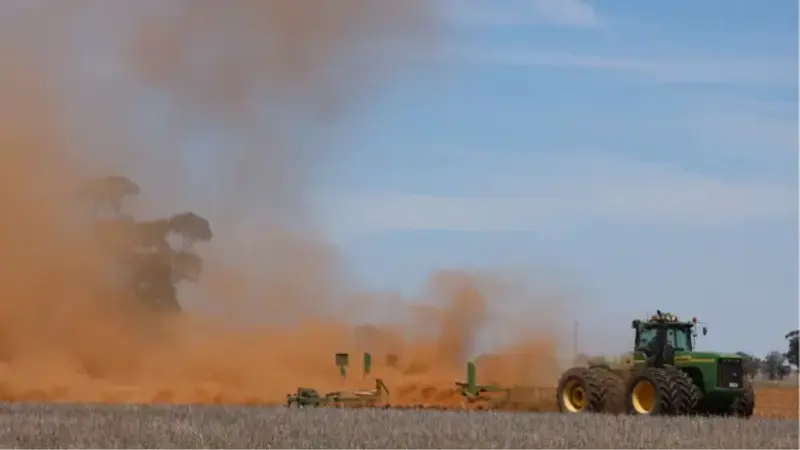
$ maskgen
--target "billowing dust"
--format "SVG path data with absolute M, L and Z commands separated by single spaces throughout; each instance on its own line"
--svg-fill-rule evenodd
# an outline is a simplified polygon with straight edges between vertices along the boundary
M 384 378 L 395 402 L 447 403 L 457 400 L 452 388 L 465 378 L 464 362 L 474 353 L 477 333 L 489 325 L 503 329 L 510 344 L 497 350 L 515 355 L 478 362 L 480 382 L 552 385 L 555 376 L 556 338 L 536 325 L 551 322 L 558 306 L 539 298 L 515 298 L 519 302 L 537 302 L 538 317 L 505 323 L 493 316 L 498 298 L 509 293 L 484 275 L 451 271 L 431 275 L 429 292 L 418 299 L 361 291 L 310 218 L 308 203 L 320 175 L 337 154 L 326 141 L 356 108 L 410 65 L 435 59 L 440 15 L 435 2 L 350 0 L 327 2 L 293 0 L 87 1 L 7 2 L 2 5 L 0 101 L 0 245 L 5 259 L 0 272 L 0 397 L 10 400 L 137 402 L 284 402 L 285 394 L 304 384 L 324 390 L 372 384 L 358 375 L 361 350 L 374 353 L 373 375 Z M 187 311 L 180 318 L 153 317 L 123 295 L 76 206 L 74 191 L 88 176 L 126 175 L 141 185 L 142 193 L 129 205 L 138 216 L 194 211 L 210 219 L 216 237 L 202 252 L 206 267 L 199 285 L 181 291 Z M 351 352 L 352 374 L 343 380 L 334 365 L 334 352 Z M 202 155 L 188 146 L 200 134 L 211 151 Z M 382 360 L 389 351 L 400 355 L 397 367 L 387 368 Z

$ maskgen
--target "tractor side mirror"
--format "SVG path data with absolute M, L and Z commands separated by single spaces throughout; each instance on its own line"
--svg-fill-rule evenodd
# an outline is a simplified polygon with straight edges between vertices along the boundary
M 707 327 L 704 326 L 702 329 L 702 333 L 704 336 L 707 335 L 708 330 Z

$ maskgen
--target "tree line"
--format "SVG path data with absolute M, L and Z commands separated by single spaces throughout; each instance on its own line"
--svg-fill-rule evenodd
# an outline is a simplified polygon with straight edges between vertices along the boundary
M 792 330 L 784 336 L 787 342 L 787 352 L 782 352 L 775 350 L 770 352 L 763 357 L 759 357 L 742 352 L 736 352 L 744 361 L 745 372 L 753 377 L 762 376 L 771 380 L 782 380 L 791 374 L 792 366 L 798 368 L 798 340 L 800 337 L 800 330 Z
M 195 244 L 211 241 L 213 235 L 208 220 L 192 212 L 181 212 L 168 217 L 148 221 L 136 220 L 123 210 L 123 198 L 140 195 L 140 187 L 133 181 L 123 176 L 109 176 L 87 181 L 78 191 L 77 196 L 82 205 L 89 207 L 93 236 L 112 260 L 120 287 L 153 309 L 160 311 L 181 311 L 177 296 L 177 286 L 184 281 L 197 281 L 203 267 L 203 260 L 195 251 Z

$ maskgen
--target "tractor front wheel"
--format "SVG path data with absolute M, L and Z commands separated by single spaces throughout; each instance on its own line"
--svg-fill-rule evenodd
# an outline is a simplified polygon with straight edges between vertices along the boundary
M 751 383 L 745 377 L 744 384 L 745 392 L 733 401 L 730 408 L 732 415 L 742 418 L 749 418 L 753 415 L 755 407 L 755 394 Z
M 672 413 L 673 405 L 672 396 L 671 377 L 668 371 L 660 368 L 648 367 L 632 376 L 626 386 L 626 409 L 630 414 L 639 415 L 668 415 Z
M 670 374 L 670 389 L 672 397 L 672 413 L 675 415 L 690 415 L 696 412 L 700 399 L 700 393 L 699 389 L 694 383 L 691 377 L 685 372 L 674 366 L 669 366 L 664 369 Z

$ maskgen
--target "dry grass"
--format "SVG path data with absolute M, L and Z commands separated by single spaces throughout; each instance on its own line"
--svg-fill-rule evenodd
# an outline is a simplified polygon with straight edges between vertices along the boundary
M 798 422 L 789 420 L 672 419 L 496 412 L 457 412 L 360 409 L 299 409 L 220 406 L 117 406 L 34 404 L 0 404 L 0 447 L 75 448 L 407 448 L 746 448 L 798 448 Z

